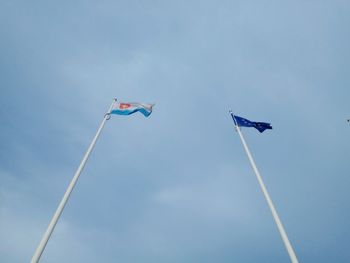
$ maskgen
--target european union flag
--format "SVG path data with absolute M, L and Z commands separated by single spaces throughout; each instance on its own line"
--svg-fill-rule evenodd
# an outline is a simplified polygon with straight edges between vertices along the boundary
M 231 113 L 233 120 L 237 126 L 244 127 L 253 127 L 257 129 L 260 133 L 264 132 L 267 129 L 272 129 L 272 127 L 270 123 L 260 122 L 254 122 L 244 118 L 234 115 Z

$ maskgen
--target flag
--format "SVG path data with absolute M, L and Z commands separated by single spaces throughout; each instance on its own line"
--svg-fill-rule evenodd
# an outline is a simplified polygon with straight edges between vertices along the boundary
M 257 129 L 260 133 L 264 132 L 267 129 L 272 129 L 272 127 L 270 123 L 261 122 L 257 122 L 251 121 L 247 119 L 234 115 L 231 113 L 233 120 L 237 126 L 244 127 L 253 127 Z
M 113 106 L 111 112 L 111 114 L 125 115 L 129 115 L 139 111 L 141 113 L 146 117 L 147 117 L 152 113 L 152 109 L 154 105 L 155 104 L 137 103 L 118 103 L 116 102 Z

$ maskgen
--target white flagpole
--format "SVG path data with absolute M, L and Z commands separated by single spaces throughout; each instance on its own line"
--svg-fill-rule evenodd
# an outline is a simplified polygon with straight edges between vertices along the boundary
M 63 197 L 55 213 L 52 218 L 48 227 L 45 233 L 32 258 L 31 263 L 35 263 L 39 262 L 41 256 L 52 233 L 63 210 L 77 181 L 89 157 L 90 153 L 91 153 L 100 134 L 105 124 L 106 120 L 108 120 L 113 106 L 117 99 L 114 99 L 108 111 L 105 115 L 101 124 L 87 151 L 84 156 L 80 164 Z
M 252 156 L 245 140 L 239 126 L 237 124 L 236 120 L 234 119 L 235 127 L 239 135 L 251 165 L 254 171 L 262 191 L 270 209 L 283 241 L 289 255 L 290 259 L 292 263 L 298 263 L 298 260 L 295 253 L 289 240 L 286 232 L 279 217 L 271 199 L 266 188 L 261 176 L 258 170 L 254 160 Z M 231 116 L 234 118 L 234 117 L 232 112 L 230 111 Z

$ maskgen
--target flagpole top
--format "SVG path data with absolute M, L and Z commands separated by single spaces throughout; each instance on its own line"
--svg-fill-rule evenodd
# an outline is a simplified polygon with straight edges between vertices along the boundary
M 229 113 L 231 116 L 233 120 L 235 129 L 238 133 L 238 131 L 239 127 L 237 123 L 234 115 L 231 109 L 230 108 Z
M 111 112 L 114 105 L 117 101 L 117 98 L 113 98 L 113 101 L 107 113 L 105 113 L 104 118 L 106 118 L 107 122 L 111 117 Z

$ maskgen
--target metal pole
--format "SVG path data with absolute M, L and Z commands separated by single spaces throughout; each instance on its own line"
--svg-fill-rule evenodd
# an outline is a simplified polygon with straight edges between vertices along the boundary
M 48 227 L 45 233 L 32 258 L 31 263 L 35 263 L 39 262 L 41 256 L 51 235 L 64 208 L 77 181 L 87 161 L 104 126 L 105 122 L 109 119 L 109 115 L 116 100 L 114 99 L 108 111 L 105 115 L 101 124 L 87 151 L 84 156 L 80 164 L 63 197 L 55 213 L 52 218 Z
M 239 126 L 237 124 L 235 119 L 233 118 L 235 123 L 235 127 L 239 135 L 251 165 L 254 171 L 262 191 L 270 209 L 283 241 L 289 255 L 290 259 L 292 263 L 298 263 L 298 260 L 290 242 L 275 208 L 266 188 L 261 176 L 258 170 L 254 160 L 252 156 L 245 140 Z M 232 112 L 231 115 L 233 116 Z

